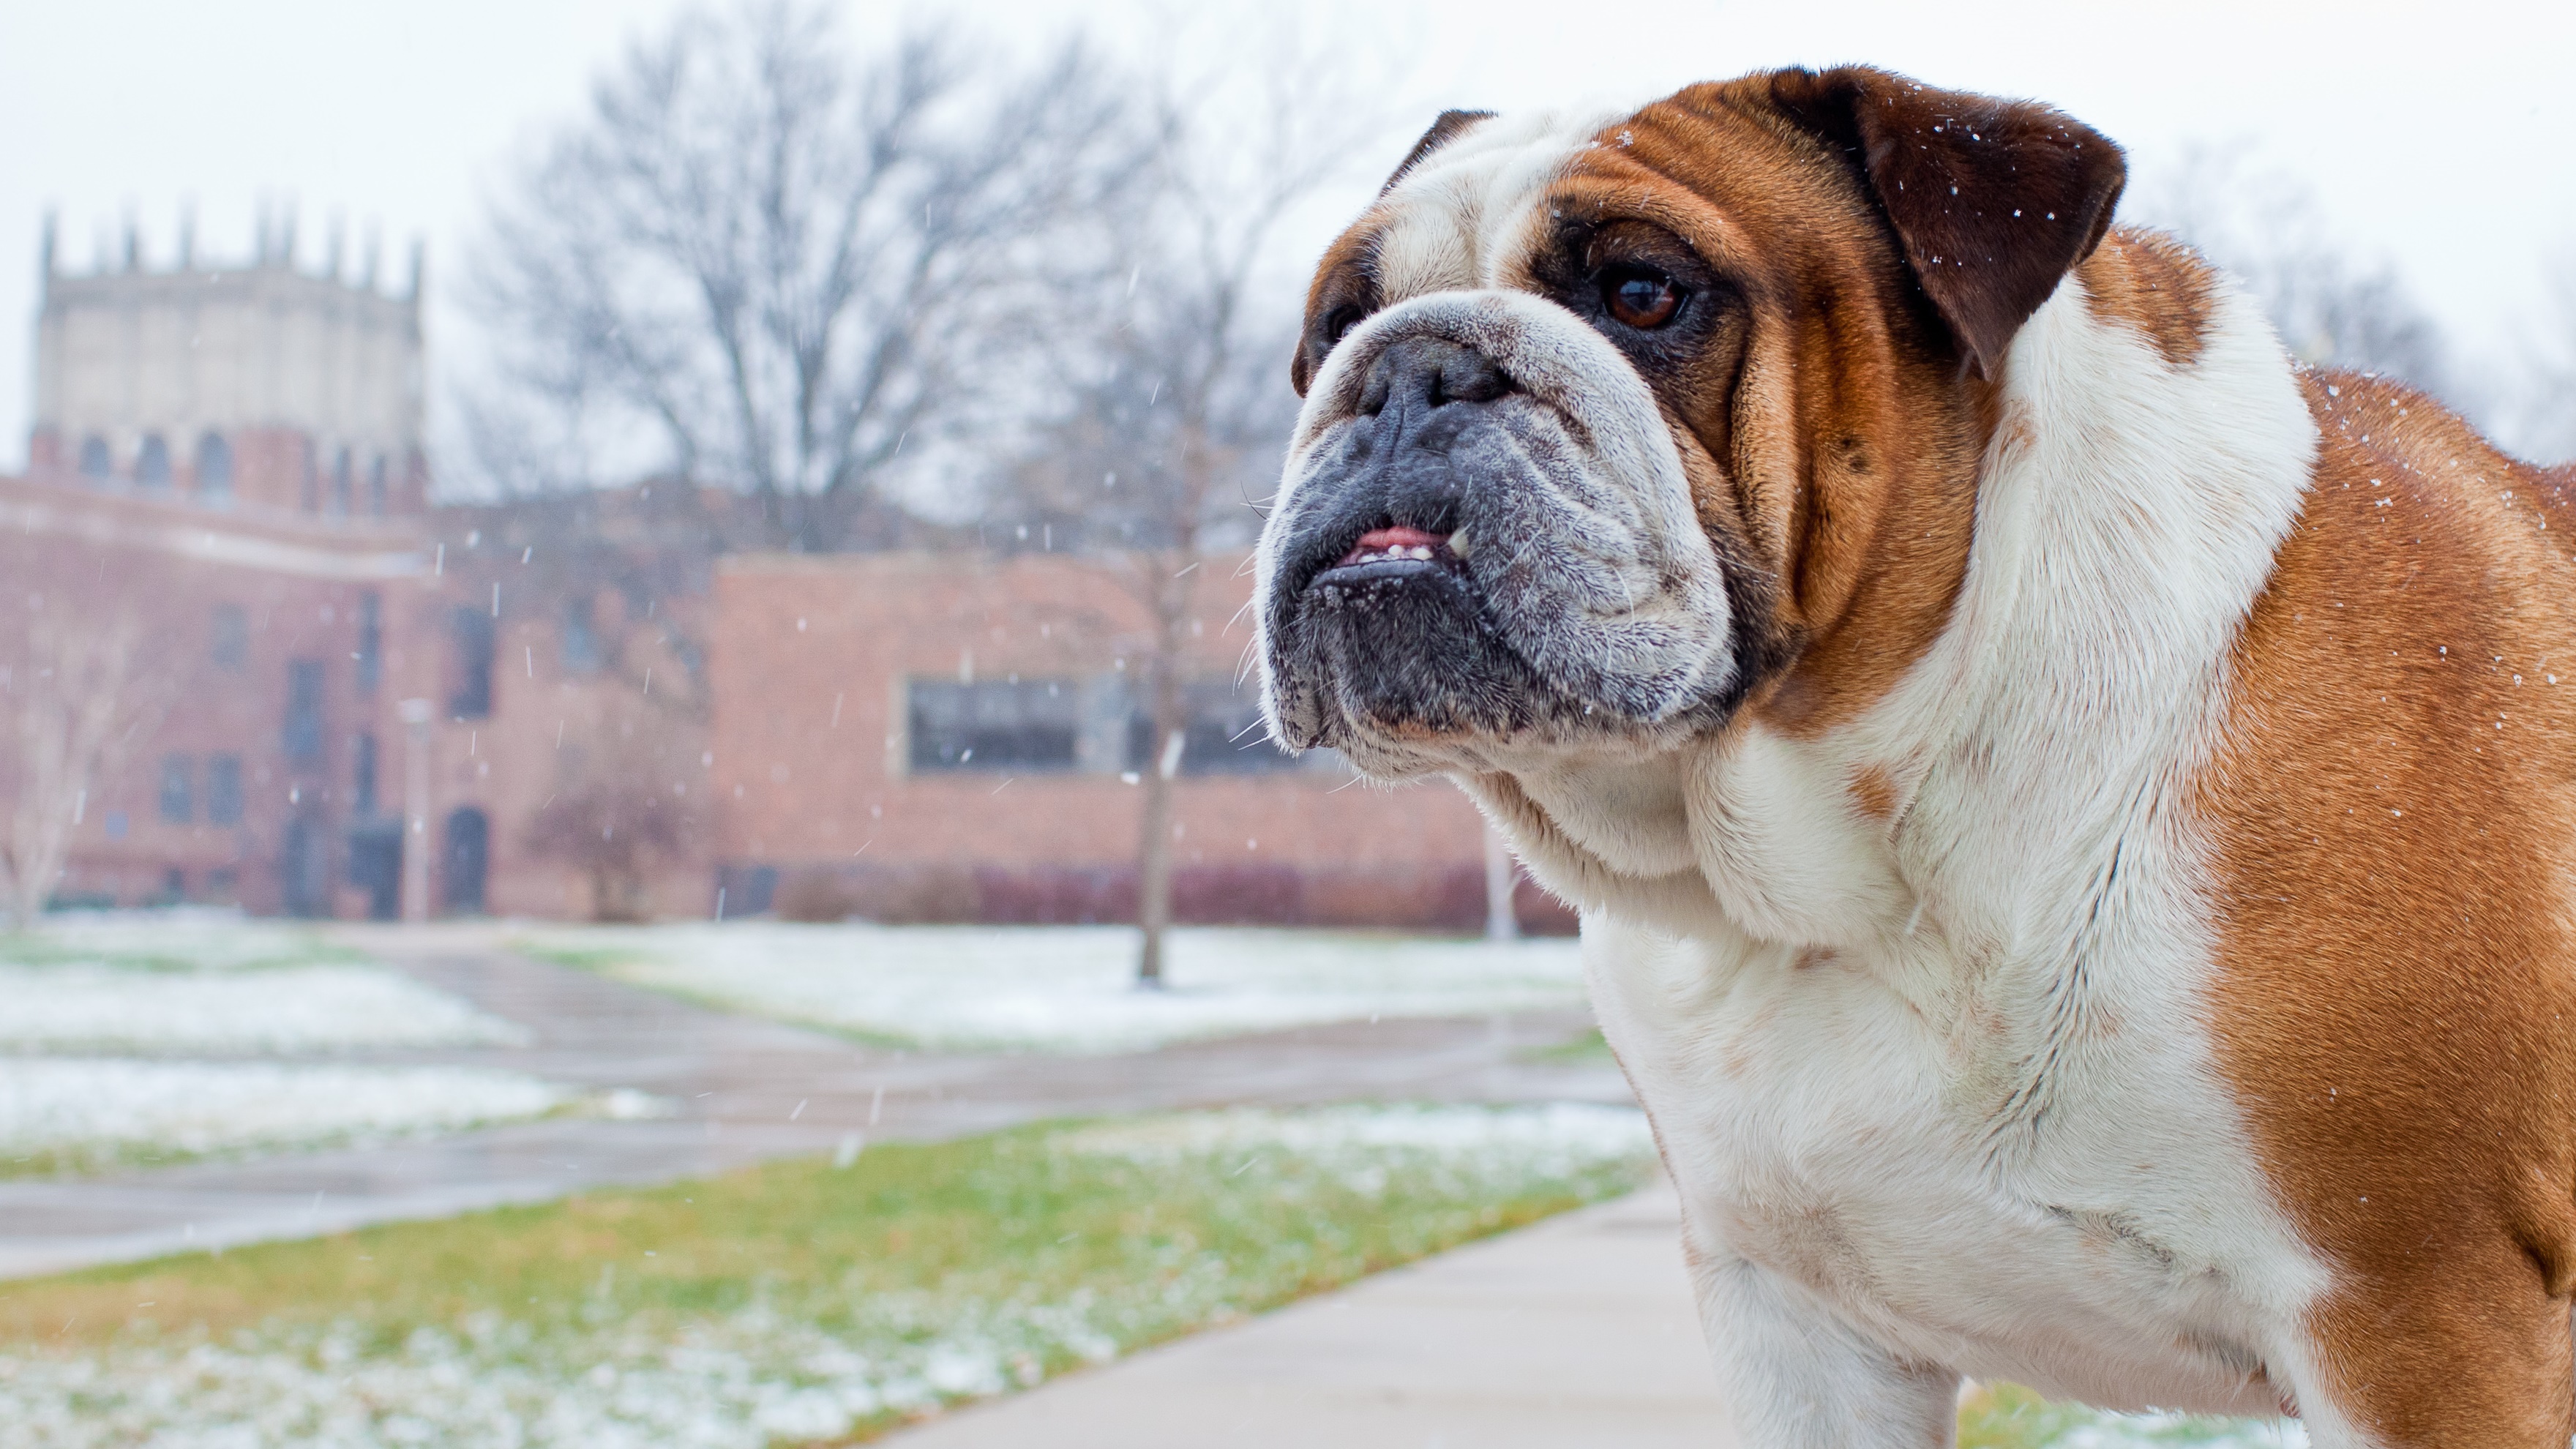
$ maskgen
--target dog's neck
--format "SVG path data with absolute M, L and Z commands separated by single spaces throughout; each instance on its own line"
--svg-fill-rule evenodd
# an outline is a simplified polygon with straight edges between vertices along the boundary
M 2301 503 L 2317 437 L 2284 352 L 2255 305 L 2213 277 L 2204 325 L 2185 351 L 2101 299 L 2122 274 L 2094 267 L 2069 279 L 2014 342 L 1968 493 L 1973 532 L 1931 632 L 1857 705 L 1827 676 L 1831 712 L 1746 709 L 1721 729 L 1650 757 L 1609 762 L 1558 759 L 1461 781 L 1502 825 L 1537 876 L 1580 905 L 1684 935 L 1731 934 L 1793 946 L 1848 950 L 1936 935 L 1975 956 L 2073 951 L 2121 872 L 2190 871 L 2195 849 L 2172 803 L 2206 757 L 2237 632 Z M 1827 634 L 1858 635 L 1880 600 Z M 1880 667 L 1855 641 L 1848 668 Z

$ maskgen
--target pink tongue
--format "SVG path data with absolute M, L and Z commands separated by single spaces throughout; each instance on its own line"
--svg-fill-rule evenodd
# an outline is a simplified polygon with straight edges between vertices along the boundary
M 1396 526 L 1372 531 L 1362 536 L 1342 561 L 1346 564 L 1354 561 L 1364 554 L 1384 551 L 1392 548 L 1437 547 L 1446 542 L 1446 535 L 1435 534 L 1407 526 Z

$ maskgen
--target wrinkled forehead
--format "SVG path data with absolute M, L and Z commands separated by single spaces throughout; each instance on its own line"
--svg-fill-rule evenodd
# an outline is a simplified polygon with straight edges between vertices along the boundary
M 1630 107 L 1600 107 L 1485 118 L 1433 150 L 1396 179 L 1355 231 L 1371 234 L 1372 270 L 1380 300 L 1389 303 L 1435 291 L 1513 286 L 1520 278 L 1523 264 L 1548 230 L 1551 194 L 1588 151 L 1598 148 L 1631 113 Z

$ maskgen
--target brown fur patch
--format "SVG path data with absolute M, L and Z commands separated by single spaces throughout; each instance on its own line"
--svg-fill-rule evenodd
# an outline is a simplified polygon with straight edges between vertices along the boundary
M 1709 532 L 1759 574 L 1763 621 L 1785 666 L 1747 703 L 1771 727 L 1808 735 L 1857 716 L 1886 693 L 1939 634 L 1961 581 L 1973 527 L 1975 469 L 1992 424 L 1993 386 L 1960 371 L 1952 345 L 1919 289 L 1900 243 L 1860 178 L 1821 138 L 1779 112 L 1767 77 L 1690 88 L 1640 111 L 1580 155 L 1550 201 L 1565 216 L 1638 217 L 1671 231 L 1732 281 L 1743 301 L 1742 330 L 1730 350 L 1654 382 L 1681 427 L 1685 461 Z
M 2168 365 L 2180 369 L 2196 364 L 2203 348 L 2212 311 L 2214 277 L 2207 263 L 2188 247 L 2170 236 L 2133 227 L 2118 227 L 2076 272 L 2085 287 L 2088 312 L 2102 323 L 2129 328 L 2150 340 Z
M 2328 1384 L 2378 1443 L 2564 1447 L 2572 1434 L 2568 1284 L 2576 1259 L 2576 796 L 2576 578 L 2560 543 L 2571 531 L 2544 513 L 2537 471 L 2510 462 L 2432 401 L 2389 384 L 2336 373 L 2304 379 L 2324 443 L 2311 495 L 2236 648 L 2233 714 L 2201 804 L 2218 831 L 2219 989 L 2210 1024 L 2277 1195 L 2337 1276 L 2313 1323 Z
M 1863 814 L 1874 821 L 1883 823 L 1893 819 L 1899 797 L 1895 783 L 1886 770 L 1878 765 L 1865 765 L 1855 773 L 1850 783 L 1849 794 Z
M 1382 218 L 1373 211 L 1338 236 L 1321 258 L 1309 290 L 1303 331 L 1291 365 L 1292 387 L 1302 398 L 1337 340 L 1332 332 L 1339 318 L 1365 315 L 1381 304 L 1373 263 Z

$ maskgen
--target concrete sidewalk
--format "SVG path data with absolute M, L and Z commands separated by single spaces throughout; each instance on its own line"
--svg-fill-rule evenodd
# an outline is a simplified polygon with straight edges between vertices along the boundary
M 899 1449 L 1208 1449 L 1665 1449 L 1726 1449 L 1716 1394 L 1680 1258 L 1676 1202 L 1668 1186 L 1662 1186 L 1389 1272 L 1241 1325 L 1214 1330 L 1010 1398 L 962 1410 L 886 1440 Z

